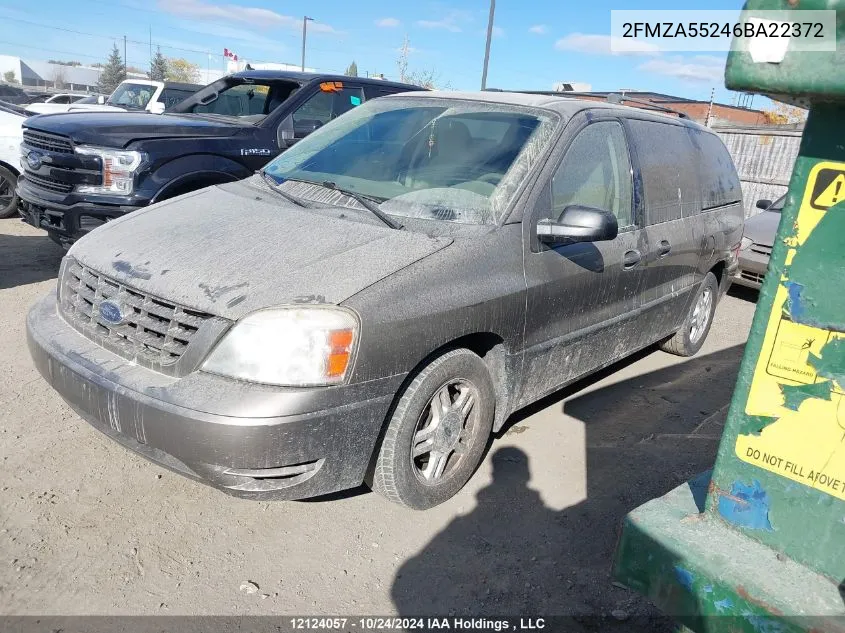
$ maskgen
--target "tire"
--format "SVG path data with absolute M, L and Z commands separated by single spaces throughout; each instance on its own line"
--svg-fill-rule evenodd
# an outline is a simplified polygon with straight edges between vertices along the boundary
M 435 359 L 423 369 L 404 390 L 389 421 L 375 464 L 371 489 L 393 502 L 418 510 L 430 508 L 450 499 L 464 486 L 480 463 L 491 433 L 495 409 L 495 392 L 487 367 L 481 358 L 467 349 L 454 349 Z M 414 445 L 420 453 L 415 457 L 411 457 Z M 467 405 L 465 412 L 461 414 L 461 404 Z
M 17 176 L 7 168 L 0 166 L 0 219 L 12 218 L 18 214 L 18 198 L 15 192 L 17 181 Z
M 670 338 L 661 343 L 660 347 L 663 351 L 680 356 L 689 357 L 697 353 L 706 339 L 712 324 L 718 297 L 718 283 L 714 273 L 708 272 L 698 291 L 681 328 Z

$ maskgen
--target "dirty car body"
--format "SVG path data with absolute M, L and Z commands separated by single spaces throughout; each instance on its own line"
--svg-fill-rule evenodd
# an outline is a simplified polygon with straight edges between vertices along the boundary
M 63 262 L 57 291 L 34 306 L 28 318 L 29 348 L 41 373 L 83 418 L 122 444 L 163 465 L 240 497 L 285 499 L 309 497 L 360 485 L 365 480 L 394 500 L 419 509 L 438 503 L 459 490 L 480 460 L 490 431 L 501 428 L 510 413 L 641 348 L 706 326 L 699 300 L 707 290 L 709 318 L 736 265 L 735 252 L 742 233 L 742 207 L 735 170 L 719 139 L 700 126 L 631 109 L 555 97 L 493 93 L 410 93 L 369 102 L 315 132 L 250 179 L 190 193 L 114 221 L 75 244 Z M 660 135 L 675 139 L 658 153 L 649 144 Z

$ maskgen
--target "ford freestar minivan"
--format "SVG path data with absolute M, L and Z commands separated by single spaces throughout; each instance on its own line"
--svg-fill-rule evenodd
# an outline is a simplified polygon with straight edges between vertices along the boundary
M 84 419 L 122 444 L 160 464 L 240 497 L 293 500 L 367 484 L 391 500 L 420 510 L 441 503 L 460 490 L 480 462 L 492 431 L 500 429 L 511 413 L 573 381 L 652 344 L 685 357 L 696 353 L 708 334 L 716 305 L 736 268 L 743 223 L 740 183 L 728 153 L 716 134 L 694 123 L 624 107 L 563 97 L 520 94 L 428 92 L 390 96 L 363 104 L 314 132 L 249 179 L 189 193 L 108 223 L 74 245 L 63 261 L 57 291 L 34 306 L 27 320 L 30 350 L 41 373 Z

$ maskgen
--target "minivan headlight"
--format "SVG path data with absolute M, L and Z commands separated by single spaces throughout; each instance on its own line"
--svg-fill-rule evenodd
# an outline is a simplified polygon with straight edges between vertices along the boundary
M 78 185 L 76 189 L 79 193 L 100 194 L 129 195 L 133 192 L 135 173 L 145 160 L 145 153 L 129 150 L 118 150 L 88 146 L 80 146 L 75 149 L 76 154 L 100 157 L 102 164 L 102 185 Z
M 262 310 L 251 314 L 240 320 L 224 337 L 207 358 L 202 367 L 203 371 L 249 381 L 284 386 L 310 386 L 335 384 L 343 381 L 350 367 L 359 329 L 357 318 L 348 310 L 331 307 L 292 307 Z
M 742 237 L 739 250 L 742 251 L 746 250 L 754 243 L 753 240 L 747 237 Z

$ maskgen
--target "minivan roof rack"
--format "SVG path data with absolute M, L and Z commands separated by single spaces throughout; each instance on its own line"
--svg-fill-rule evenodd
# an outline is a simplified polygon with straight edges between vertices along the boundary
M 644 106 L 649 109 L 665 113 L 673 114 L 683 119 L 688 119 L 690 118 L 686 113 L 647 101 L 626 96 L 622 93 L 575 92 L 571 91 L 560 92 L 556 91 L 526 90 L 514 90 L 512 91 L 507 91 L 522 94 L 533 94 L 551 96 L 572 98 L 587 97 L 602 98 L 607 102 L 622 105 L 626 102 Z M 488 88 L 484 91 L 497 92 L 505 92 L 505 90 L 498 88 Z

